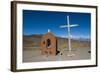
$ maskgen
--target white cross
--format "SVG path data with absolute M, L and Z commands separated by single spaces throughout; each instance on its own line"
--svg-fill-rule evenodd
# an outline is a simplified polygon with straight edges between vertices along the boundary
M 50 29 L 48 29 L 48 34 L 50 31 Z
M 75 27 L 79 25 L 77 24 L 70 25 L 69 18 L 69 16 L 67 16 L 67 25 L 60 26 L 60 28 L 66 28 L 67 26 L 68 30 L 68 45 L 69 51 L 70 53 L 72 49 L 71 46 L 71 36 L 70 29 L 71 27 Z

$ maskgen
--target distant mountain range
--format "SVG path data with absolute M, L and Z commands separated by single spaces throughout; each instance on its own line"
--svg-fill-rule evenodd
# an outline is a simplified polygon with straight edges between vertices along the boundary
M 42 39 L 43 34 L 33 34 L 31 35 L 23 35 L 23 45 L 24 49 L 26 47 L 40 47 L 41 37 Z M 90 39 L 87 39 L 81 38 L 79 39 L 71 39 L 72 46 L 75 47 L 82 47 L 82 48 L 86 47 L 90 47 L 90 42 L 91 44 Z M 68 38 L 56 37 L 57 38 L 57 42 L 58 48 L 61 48 L 68 47 Z

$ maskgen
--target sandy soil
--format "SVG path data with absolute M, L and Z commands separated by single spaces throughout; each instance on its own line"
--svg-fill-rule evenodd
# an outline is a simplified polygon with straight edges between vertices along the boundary
M 40 50 L 36 50 L 28 49 L 30 50 L 26 49 L 28 50 L 23 50 L 23 62 L 35 62 L 48 61 L 58 61 L 71 60 L 80 60 L 91 59 L 91 53 L 87 52 L 91 50 L 90 49 L 84 48 L 80 49 L 82 48 L 76 49 L 72 49 L 72 52 L 70 52 L 75 55 L 73 56 L 68 56 L 70 53 L 69 53 L 67 48 L 60 50 L 61 53 L 60 53 L 55 56 L 51 56 L 41 55 L 41 51 Z M 62 56 L 61 54 L 62 52 Z

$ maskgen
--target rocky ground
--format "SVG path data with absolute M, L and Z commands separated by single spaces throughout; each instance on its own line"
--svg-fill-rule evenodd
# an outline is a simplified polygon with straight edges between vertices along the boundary
M 90 59 L 91 58 L 91 54 L 90 49 L 86 48 L 82 49 L 84 48 L 80 48 L 72 49 L 72 51 L 70 54 L 67 48 L 64 49 L 59 51 L 61 52 L 55 56 L 51 56 L 41 55 L 41 51 L 39 50 L 31 50 L 33 49 L 29 50 L 24 50 L 23 53 L 23 62 L 35 62 L 48 61 L 58 61 L 71 60 L 83 60 Z M 71 54 L 72 54 L 74 55 L 72 56 L 67 56 Z

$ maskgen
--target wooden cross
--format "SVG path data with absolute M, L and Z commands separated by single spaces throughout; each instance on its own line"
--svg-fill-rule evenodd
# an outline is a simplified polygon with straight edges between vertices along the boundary
M 70 53 L 72 49 L 71 46 L 71 36 L 70 29 L 71 27 L 75 27 L 79 25 L 78 24 L 74 24 L 70 25 L 69 18 L 69 16 L 67 16 L 67 25 L 63 25 L 59 27 L 62 28 L 66 28 L 67 26 L 68 32 L 68 45 L 69 51 Z

